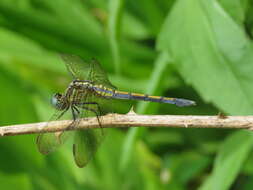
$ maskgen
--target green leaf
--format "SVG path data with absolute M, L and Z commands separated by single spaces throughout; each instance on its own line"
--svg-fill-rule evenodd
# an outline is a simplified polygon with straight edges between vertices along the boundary
M 49 1 L 42 3 L 37 2 L 39 6 L 45 7 L 46 11 L 39 11 L 33 6 L 26 10 L 15 7 L 15 9 L 10 2 L 0 2 L 1 15 L 6 19 L 4 26 L 37 40 L 38 41 L 45 46 L 52 48 L 59 51 L 66 50 L 64 51 L 77 52 L 80 54 L 92 55 L 96 55 L 106 51 L 108 49 L 105 38 L 102 34 L 102 28 L 92 15 L 86 10 L 85 4 L 73 3 L 70 1 L 58 1 L 53 2 Z
M 243 24 L 245 17 L 245 13 L 248 1 L 249 0 L 236 0 L 232 1 L 228 0 L 220 0 L 219 2 L 220 4 L 231 17 L 239 24 L 243 25 Z
M 124 0 L 110 0 L 109 5 L 109 24 L 108 22 L 109 28 L 109 37 L 113 60 L 115 67 L 116 73 L 120 73 L 120 54 L 119 43 L 120 29 L 121 23 L 122 11 L 124 4 Z
M 221 147 L 219 151 L 215 161 L 213 170 L 210 176 L 200 188 L 200 190 L 211 190 L 215 189 L 224 190 L 229 189 L 236 177 L 240 171 L 240 169 L 252 149 L 253 143 L 253 136 L 252 132 L 242 130 L 240 131 L 235 133 L 227 138 Z
M 247 114 L 252 113 L 253 105 L 253 90 L 252 86 L 253 76 L 253 69 L 252 65 L 253 61 L 253 49 L 252 44 L 246 36 L 244 32 L 224 11 L 216 1 L 204 0 L 179 0 L 175 5 L 166 20 L 158 40 L 158 49 L 170 52 L 175 61 L 178 71 L 184 79 L 187 82 L 193 86 L 206 102 L 212 102 L 221 109 L 232 114 Z
M 163 18 L 163 12 L 161 11 L 161 7 L 159 7 L 159 2 L 155 0 L 139 0 L 137 4 L 136 1 L 131 0 L 131 1 L 128 2 L 130 5 L 132 9 L 130 10 L 134 10 L 135 13 L 136 11 L 136 17 L 141 20 L 142 20 L 142 24 L 143 22 L 149 30 L 152 35 L 156 35 L 159 31 Z

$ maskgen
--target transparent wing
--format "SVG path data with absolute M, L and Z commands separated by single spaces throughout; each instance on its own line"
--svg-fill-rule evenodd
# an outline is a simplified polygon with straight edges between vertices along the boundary
M 67 132 L 46 133 L 42 133 L 37 136 L 36 143 L 39 151 L 43 154 L 47 154 L 56 150 L 59 146 L 63 144 L 72 133 L 71 131 L 69 131 Z M 44 127 L 45 128 L 49 127 L 48 124 L 52 121 L 58 120 L 63 115 L 63 111 L 56 111 L 55 113 L 50 119 Z
M 78 131 L 76 132 L 74 137 L 73 152 L 74 158 L 76 163 L 78 167 L 83 167 L 87 165 L 88 163 L 92 158 L 96 152 L 98 148 L 101 143 L 104 136 L 101 129 L 85 129 L 87 130 Z
M 108 78 L 107 74 L 106 73 L 103 69 L 100 64 L 96 59 L 92 59 L 90 63 L 91 65 L 91 69 L 90 76 L 89 74 L 88 80 L 90 80 L 96 84 L 100 84 L 109 88 L 115 89 L 117 88 L 113 85 L 111 83 Z
M 111 83 L 108 78 L 105 71 L 103 69 L 99 63 L 99 62 L 94 59 L 88 62 L 83 60 L 79 57 L 75 55 L 65 54 L 60 54 L 61 57 L 63 61 L 64 61 L 67 68 L 67 69 L 74 79 L 84 80 L 88 80 L 96 84 L 101 84 L 107 87 L 111 88 L 115 88 Z
M 92 158 L 96 152 L 99 146 L 103 140 L 105 135 L 104 129 L 100 128 L 96 129 L 89 129 L 78 131 L 75 134 L 74 138 L 73 153 L 76 164 L 80 167 L 84 167 Z M 91 117 L 93 116 L 98 117 L 98 122 L 102 125 L 103 121 L 102 123 L 100 116 L 102 107 L 100 109 L 99 99 L 94 96 L 89 94 L 84 98 L 85 100 L 83 105 L 79 105 L 82 110 L 81 116 L 84 117 Z M 98 104 L 93 104 L 93 103 L 97 103 Z

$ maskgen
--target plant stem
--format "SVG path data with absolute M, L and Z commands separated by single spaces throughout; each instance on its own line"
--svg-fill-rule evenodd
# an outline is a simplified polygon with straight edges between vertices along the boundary
M 253 130 L 253 116 L 228 116 L 224 117 L 214 116 L 196 116 L 174 115 L 138 115 L 132 112 L 125 115 L 115 114 L 109 114 L 101 117 L 102 125 L 104 128 L 111 127 L 115 128 L 128 127 L 156 127 L 179 128 L 221 128 L 244 129 Z M 44 133 L 51 132 L 57 132 L 65 130 L 72 121 L 70 120 L 63 120 L 61 121 L 43 122 L 37 123 L 25 124 L 13 125 L 0 127 L 0 136 L 12 136 L 26 134 Z M 86 118 L 81 120 L 78 126 L 74 128 L 67 130 L 81 130 L 89 128 L 98 128 L 100 127 L 96 117 Z

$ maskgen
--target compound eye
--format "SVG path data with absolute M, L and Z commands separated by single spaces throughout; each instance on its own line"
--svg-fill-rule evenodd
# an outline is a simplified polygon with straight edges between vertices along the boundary
M 60 99 L 62 96 L 62 94 L 58 93 L 56 93 L 52 96 L 56 98 L 56 99 Z
M 63 108 L 63 104 L 61 100 L 62 96 L 60 93 L 57 93 L 53 95 L 51 99 L 51 105 L 55 108 L 59 110 L 62 110 Z

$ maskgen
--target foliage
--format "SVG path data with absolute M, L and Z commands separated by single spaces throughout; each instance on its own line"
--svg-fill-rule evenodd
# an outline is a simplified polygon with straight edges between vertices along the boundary
M 86 59 L 97 58 L 108 73 L 112 83 L 120 89 L 150 94 L 185 98 L 194 100 L 199 104 L 195 107 L 180 108 L 170 105 L 143 102 L 133 103 L 137 113 L 156 114 L 171 114 L 214 115 L 220 112 L 231 115 L 250 115 L 253 108 L 252 74 L 253 70 L 253 48 L 252 44 L 253 34 L 253 7 L 250 0 L 219 0 L 171 0 L 167 1 L 159 0 L 116 0 L 104 1 L 92 0 L 88 1 L 78 0 L 0 0 L 0 78 L 1 94 L 0 125 L 36 122 L 48 120 L 53 112 L 49 104 L 49 98 L 55 91 L 63 92 L 71 79 L 57 54 L 60 52 L 76 54 Z M 37 150 L 34 135 L 0 138 L 0 185 L 1 189 L 139 189 L 199 189 L 203 190 L 216 189 L 223 190 L 232 188 L 253 189 L 252 147 L 253 141 L 252 132 L 215 129 L 154 129 L 132 128 L 127 131 L 111 129 L 107 131 L 108 136 L 89 165 L 83 169 L 77 168 L 73 161 L 70 142 L 48 156 L 41 155 Z M 126 113 L 129 109 L 129 101 L 115 107 L 115 112 Z

